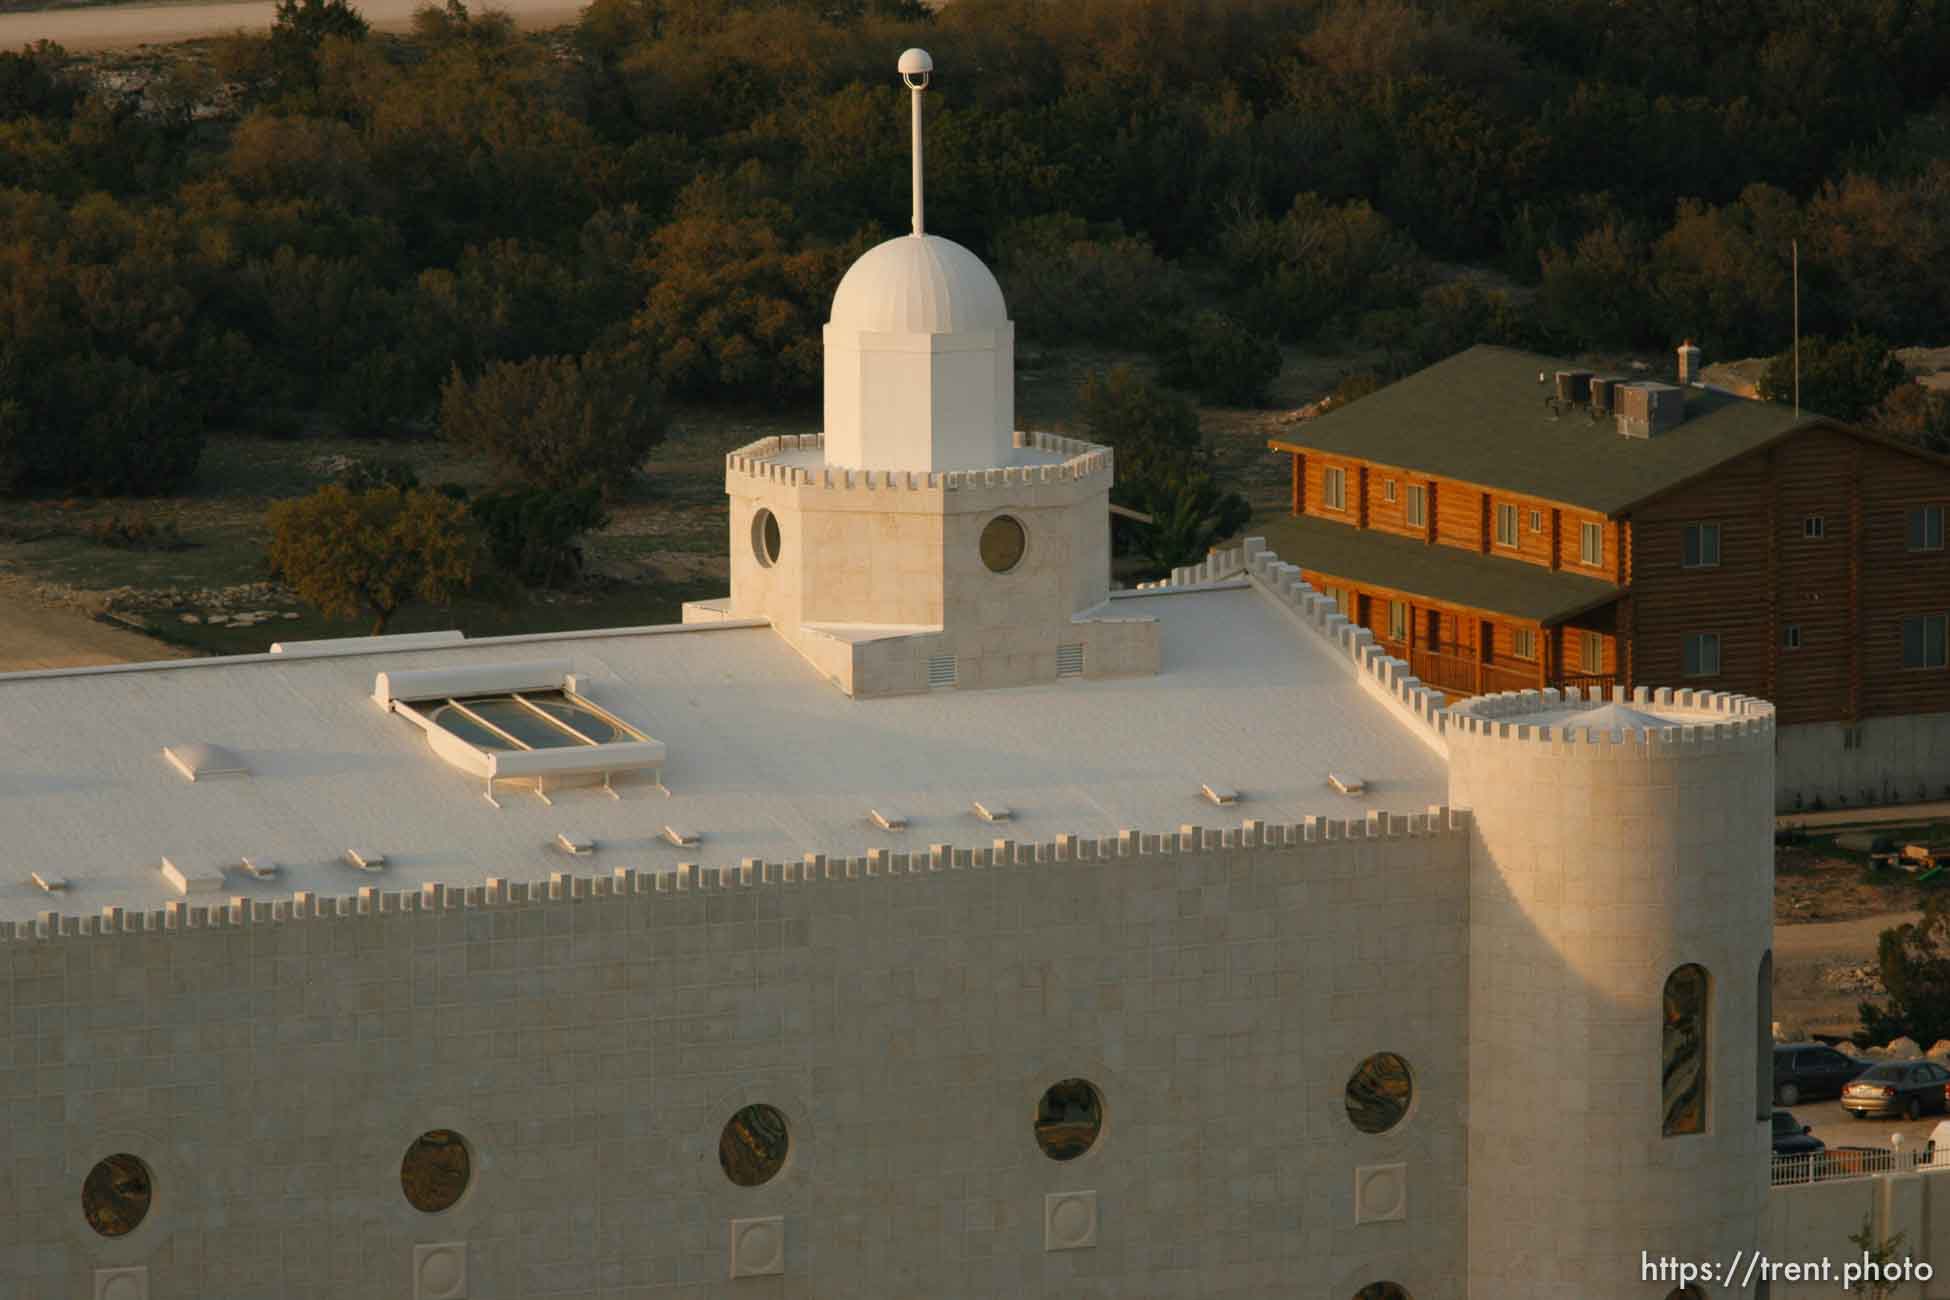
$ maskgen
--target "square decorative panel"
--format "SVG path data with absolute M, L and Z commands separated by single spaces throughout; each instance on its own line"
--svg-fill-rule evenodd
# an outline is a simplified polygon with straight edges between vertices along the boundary
M 784 1224 L 782 1216 L 731 1220 L 731 1250 L 730 1273 L 732 1278 L 778 1275 L 785 1273 Z
M 1355 1222 L 1359 1224 L 1405 1220 L 1407 1200 L 1406 1163 L 1392 1164 L 1357 1167 L 1355 1174 Z
M 1045 1251 L 1056 1251 L 1095 1248 L 1098 1236 L 1098 1211 L 1096 1190 L 1048 1193 L 1045 1198 Z
M 96 1269 L 94 1275 L 94 1300 L 147 1300 L 150 1293 L 147 1266 Z
M 467 1293 L 467 1244 L 463 1242 L 415 1244 L 413 1258 L 414 1300 L 465 1300 Z

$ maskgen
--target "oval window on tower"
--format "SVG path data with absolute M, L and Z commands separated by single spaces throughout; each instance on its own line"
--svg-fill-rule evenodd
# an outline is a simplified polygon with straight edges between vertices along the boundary
M 134 1230 L 146 1217 L 152 1201 L 152 1177 L 146 1164 L 133 1154 L 120 1153 L 104 1158 L 93 1166 L 83 1183 L 82 1202 L 86 1221 L 95 1232 L 106 1237 L 122 1236 Z
M 769 568 L 778 561 L 782 544 L 780 527 L 776 516 L 769 509 L 761 508 L 754 515 L 752 526 L 752 543 L 755 556 L 761 566 Z
M 743 1107 L 727 1121 L 721 1133 L 719 1151 L 720 1164 L 727 1178 L 738 1187 L 758 1187 L 770 1181 L 784 1168 L 790 1147 L 790 1135 L 785 1115 L 769 1104 L 757 1103 Z
M 1345 1104 L 1347 1115 L 1356 1128 L 1367 1134 L 1385 1133 L 1399 1125 L 1407 1115 L 1413 1096 L 1413 1077 L 1407 1062 L 1400 1055 L 1390 1052 L 1379 1052 L 1363 1060 L 1348 1080 L 1345 1091 Z
M 1010 572 L 1021 562 L 1026 549 L 1026 533 L 1021 523 L 1012 516 L 1002 515 L 989 521 L 981 533 L 979 545 L 982 561 L 990 571 L 1000 574 Z

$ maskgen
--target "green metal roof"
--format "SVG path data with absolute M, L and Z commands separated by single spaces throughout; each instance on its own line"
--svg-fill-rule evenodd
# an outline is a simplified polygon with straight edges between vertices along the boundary
M 1528 563 L 1306 516 L 1286 517 L 1253 524 L 1281 560 L 1340 578 L 1418 595 L 1432 600 L 1550 624 L 1603 604 L 1623 593 L 1613 584 Z
M 1571 409 L 1555 419 L 1543 399 L 1555 386 L 1539 387 L 1537 374 L 1579 368 L 1558 358 L 1501 347 L 1480 344 L 1311 421 L 1275 443 L 1356 458 L 1575 505 L 1612 515 L 1801 427 L 1830 423 L 1822 416 L 1695 387 L 1684 390 L 1686 420 L 1666 432 L 1645 439 L 1620 436 L 1613 419 Z

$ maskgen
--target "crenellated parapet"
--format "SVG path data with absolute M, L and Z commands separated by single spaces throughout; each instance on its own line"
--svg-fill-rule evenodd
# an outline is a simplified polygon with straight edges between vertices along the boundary
M 1763 700 L 1735 693 L 1639 686 L 1630 691 L 1616 686 L 1608 693 L 1595 689 L 1529 690 L 1480 696 L 1447 708 L 1446 731 L 1489 739 L 1583 747 L 1590 752 L 1643 750 L 1655 756 L 1671 750 L 1688 755 L 1710 745 L 1772 743 L 1775 727 L 1775 706 Z
M 756 479 L 787 486 L 842 491 L 862 490 L 928 492 L 954 492 L 980 488 L 1008 488 L 1103 479 L 1106 487 L 1114 471 L 1114 453 L 1108 447 L 1047 433 L 1018 431 L 1014 436 L 1015 447 L 1063 457 L 1059 463 L 934 472 L 840 468 L 819 464 L 794 463 L 810 452 L 824 453 L 825 438 L 818 434 L 772 436 L 731 451 L 726 458 L 728 486 L 736 490 L 733 478 Z
M 1376 811 L 1360 819 L 1305 818 L 1286 824 L 1247 819 L 1235 827 L 1180 826 L 1176 831 L 1150 832 L 1129 827 L 1107 837 L 1060 834 L 1050 840 L 1022 841 L 1000 838 L 983 847 L 935 843 L 924 851 L 869 850 L 863 857 L 808 852 L 799 861 L 747 858 L 736 864 L 706 865 L 686 863 L 658 872 L 619 866 L 607 874 L 550 873 L 547 879 L 523 882 L 492 876 L 480 885 L 456 887 L 430 881 L 416 890 L 390 891 L 368 886 L 343 896 L 297 890 L 288 900 L 239 896 L 207 905 L 173 901 L 154 911 L 106 906 L 97 915 L 43 911 L 32 921 L 0 922 L 0 942 L 103 938 L 122 934 L 173 933 L 461 911 L 726 892 L 860 880 L 893 880 L 945 872 L 979 871 L 1250 850 L 1300 852 L 1350 843 L 1467 836 L 1470 812 L 1434 804 L 1424 813 L 1398 814 Z

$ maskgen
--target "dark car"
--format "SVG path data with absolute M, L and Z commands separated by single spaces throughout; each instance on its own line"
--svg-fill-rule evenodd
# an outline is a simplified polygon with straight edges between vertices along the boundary
M 1906 1061 L 1875 1064 L 1843 1088 L 1841 1107 L 1861 1119 L 1872 1115 L 1901 1116 L 1914 1120 L 1926 1112 L 1944 1112 L 1946 1108 L 1946 1084 L 1950 1084 L 1950 1069 L 1931 1061 Z
M 1843 1087 L 1866 1069 L 1872 1062 L 1852 1058 L 1831 1047 L 1817 1044 L 1801 1045 L 1776 1045 L 1773 1050 L 1773 1082 L 1775 1101 L 1781 1106 L 1793 1106 L 1805 1100 L 1840 1096 Z
M 1776 1109 L 1772 1113 L 1772 1132 L 1773 1152 L 1775 1156 L 1801 1155 L 1824 1150 L 1826 1144 L 1812 1135 L 1811 1128 L 1800 1123 L 1790 1112 Z

